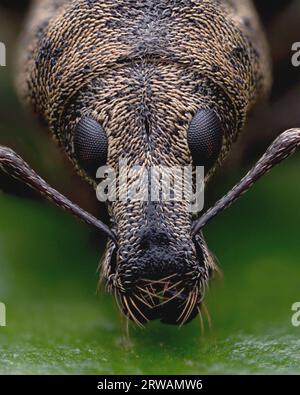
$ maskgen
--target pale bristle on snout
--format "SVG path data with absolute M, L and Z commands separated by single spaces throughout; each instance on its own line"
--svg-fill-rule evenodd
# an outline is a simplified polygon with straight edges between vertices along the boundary
M 195 284 L 194 286 L 188 285 L 187 279 L 181 278 L 176 274 L 172 274 L 158 280 L 147 279 L 147 278 L 140 280 L 129 294 L 118 292 L 115 294 L 119 305 L 122 311 L 127 317 L 138 325 L 143 326 L 149 321 L 158 319 L 167 324 L 178 325 L 183 325 L 191 321 L 198 314 L 203 295 L 200 284 Z

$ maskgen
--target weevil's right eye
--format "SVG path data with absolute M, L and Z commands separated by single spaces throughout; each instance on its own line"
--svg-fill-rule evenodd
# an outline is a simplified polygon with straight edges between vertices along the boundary
M 195 166 L 204 166 L 206 174 L 209 171 L 216 161 L 220 153 L 223 138 L 222 127 L 219 119 L 216 113 L 212 110 L 202 109 L 196 113 L 189 127 L 188 134 L 188 143 L 192 158 Z
M 76 126 L 74 137 L 74 149 L 79 165 L 88 173 L 92 176 L 95 177 L 98 168 L 105 165 L 107 161 L 108 143 L 106 134 L 100 124 L 92 118 L 88 117 L 83 117 Z

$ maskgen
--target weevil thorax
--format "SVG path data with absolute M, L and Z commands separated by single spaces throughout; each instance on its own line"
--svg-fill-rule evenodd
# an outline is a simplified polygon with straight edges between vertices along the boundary
M 232 1 L 138 1 L 53 1 L 47 0 L 33 8 L 28 29 L 23 44 L 27 49 L 21 61 L 23 70 L 19 82 L 22 95 L 44 121 L 81 174 L 96 187 L 96 179 L 85 172 L 74 151 L 74 134 L 79 121 L 84 117 L 91 118 L 98 122 L 105 132 L 108 141 L 107 164 L 118 173 L 121 159 L 130 169 L 140 165 L 140 172 L 160 165 L 169 168 L 195 166 L 188 142 L 188 129 L 198 110 L 212 110 L 222 127 L 221 148 L 216 161 L 206 176 L 207 181 L 221 163 L 245 122 L 248 112 L 269 87 L 268 62 L 264 38 L 251 2 L 246 0 Z M 141 322 L 147 319 L 160 318 L 165 322 L 173 323 L 187 321 L 195 315 L 203 296 L 205 286 L 215 267 L 202 235 L 195 240 L 191 238 L 192 216 L 189 201 L 117 200 L 108 204 L 113 226 L 118 238 L 118 250 L 110 241 L 102 263 L 102 275 L 112 291 L 116 293 L 126 314 Z M 127 178 L 128 188 L 136 182 L 137 172 Z M 170 301 L 162 305 L 159 298 L 167 295 Z M 151 303 L 168 307 L 152 308 Z M 184 313 L 183 308 L 187 299 L 189 304 Z

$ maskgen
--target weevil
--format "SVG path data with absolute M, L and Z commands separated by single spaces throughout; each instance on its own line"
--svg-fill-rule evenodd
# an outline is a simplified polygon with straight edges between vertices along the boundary
M 153 165 L 205 167 L 205 185 L 221 164 L 245 125 L 249 113 L 255 105 L 267 95 L 271 84 L 271 68 L 267 43 L 254 6 L 250 0 L 195 0 L 149 1 L 44 0 L 33 2 L 21 44 L 17 85 L 21 97 L 33 111 L 47 126 L 78 172 L 96 189 L 96 169 L 106 164 L 116 170 L 120 158 L 133 167 L 137 165 L 150 170 Z M 233 203 L 270 169 L 293 153 L 300 143 L 300 129 L 294 128 L 286 131 L 277 138 L 258 162 L 240 182 L 211 208 L 196 219 L 189 210 L 188 200 L 174 201 L 135 201 L 129 200 L 108 202 L 111 226 L 105 224 L 73 203 L 41 179 L 20 156 L 7 147 L 0 146 L 0 166 L 4 171 L 28 184 L 45 197 L 101 231 L 108 239 L 106 250 L 100 266 L 100 278 L 115 297 L 124 315 L 140 326 L 156 318 L 167 324 L 182 325 L 192 320 L 201 311 L 205 290 L 217 267 L 214 258 L 205 241 L 202 230 L 211 219 Z M 129 184 L 134 183 L 134 178 L 129 178 Z

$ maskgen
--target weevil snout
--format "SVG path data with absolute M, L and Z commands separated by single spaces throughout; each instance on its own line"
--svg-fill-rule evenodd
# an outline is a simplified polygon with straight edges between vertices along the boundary
M 122 230 L 119 235 L 120 244 L 118 250 L 110 241 L 101 267 L 102 273 L 109 290 L 114 293 L 123 312 L 128 318 L 138 323 L 143 324 L 149 321 L 158 319 L 167 324 L 181 325 L 190 321 L 198 314 L 207 284 L 214 268 L 209 252 L 203 238 L 199 236 L 193 240 L 190 232 L 181 232 L 180 228 L 169 225 L 169 229 L 162 219 L 156 226 L 146 224 L 132 231 L 130 236 L 132 244 L 122 241 Z
M 121 301 L 122 309 L 126 316 L 137 323 L 144 324 L 148 321 L 159 319 L 162 323 L 175 325 L 179 325 L 187 323 L 193 319 L 198 314 L 202 297 L 198 289 L 192 292 L 186 289 L 184 276 L 180 276 L 176 273 L 173 274 L 156 280 L 148 279 L 140 280 L 136 286 L 132 293 L 120 295 L 118 300 Z
M 178 243 L 177 247 L 172 249 L 172 238 L 166 230 L 160 230 L 158 224 L 157 228 L 153 226 L 142 230 L 140 238 L 140 246 L 141 250 L 140 265 L 137 273 L 140 278 L 152 280 L 159 280 L 159 278 L 169 276 L 176 272 L 179 274 L 184 271 L 185 265 L 189 258 L 189 246 L 185 248 Z

